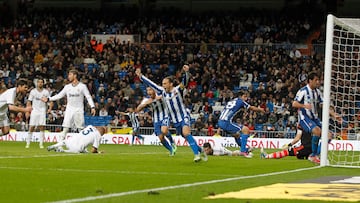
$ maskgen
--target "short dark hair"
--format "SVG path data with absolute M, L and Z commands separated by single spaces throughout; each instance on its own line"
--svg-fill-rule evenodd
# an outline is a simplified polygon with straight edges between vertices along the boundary
M 29 85 L 29 81 L 27 79 L 21 78 L 19 79 L 18 79 L 16 83 L 16 87 L 27 85 Z
M 43 80 L 41 81 L 45 82 L 45 79 L 44 78 L 40 76 L 41 77 L 37 77 L 37 80 Z
M 308 83 L 309 81 L 314 79 L 315 77 L 319 77 L 317 73 L 315 72 L 310 72 L 307 78 Z
M 203 145 L 204 148 L 211 148 L 211 144 L 209 142 L 205 142 Z
M 243 97 L 241 96 L 246 95 L 249 93 L 245 90 L 241 90 L 236 93 L 235 94 L 236 97 Z

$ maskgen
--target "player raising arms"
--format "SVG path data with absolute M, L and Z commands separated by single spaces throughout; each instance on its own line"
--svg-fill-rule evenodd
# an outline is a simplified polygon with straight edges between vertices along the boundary
M 190 122 L 191 120 L 190 115 L 187 111 L 185 105 L 183 101 L 183 95 L 184 87 L 187 83 L 188 77 L 189 66 L 185 65 L 183 67 L 184 74 L 182 83 L 174 87 L 174 81 L 173 77 L 169 76 L 162 80 L 162 86 L 159 86 L 149 79 L 141 74 L 141 70 L 136 68 L 136 73 L 139 78 L 147 85 L 153 88 L 157 93 L 157 94 L 162 96 L 163 101 L 168 109 L 171 121 L 179 134 L 183 135 L 189 144 L 194 154 L 194 161 L 198 163 L 202 159 L 207 162 L 207 157 L 200 146 L 196 142 L 191 133 L 191 126 Z M 201 159 L 201 153 L 203 156 Z
M 170 152 L 170 156 L 174 155 L 176 151 L 176 146 L 169 131 L 169 116 L 168 111 L 166 105 L 161 98 L 161 95 L 160 97 L 156 97 L 156 95 L 155 91 L 151 87 L 147 87 L 146 90 L 147 94 L 150 98 L 144 98 L 135 111 L 139 112 L 144 108 L 150 105 L 152 110 L 153 123 L 154 127 L 154 132 L 156 136 L 158 136 L 159 139 L 163 146 Z M 165 135 L 168 139 L 167 141 L 165 138 Z M 168 141 L 169 140 L 170 144 Z

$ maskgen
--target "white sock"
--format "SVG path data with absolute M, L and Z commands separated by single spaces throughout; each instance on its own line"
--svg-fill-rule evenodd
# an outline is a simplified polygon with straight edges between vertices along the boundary
M 26 144 L 29 145 L 30 144 L 33 133 L 32 132 L 28 132 L 28 134 L 26 140 Z
M 44 131 L 40 131 L 40 134 L 39 145 L 43 146 L 41 145 L 43 145 L 44 137 Z
M 65 128 L 64 126 L 63 130 L 60 135 L 60 138 L 59 142 L 62 141 L 64 141 L 66 137 L 67 132 L 68 134 L 69 128 Z

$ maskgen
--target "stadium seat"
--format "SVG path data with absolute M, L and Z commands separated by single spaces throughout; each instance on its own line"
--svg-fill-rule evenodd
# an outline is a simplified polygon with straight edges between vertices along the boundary
M 240 91 L 241 87 L 240 89 L 240 86 L 234 85 L 234 89 L 233 87 L 234 92 L 236 92 L 236 93 Z
M 91 72 L 94 67 L 94 64 L 90 63 L 88 65 L 88 71 Z
M 126 77 L 128 73 L 125 71 L 120 71 L 119 70 L 118 75 L 121 80 L 125 78 Z
M 203 90 L 202 85 L 197 85 L 197 88 L 198 92 L 202 92 Z
M 215 99 L 213 98 L 208 98 L 208 101 L 209 105 L 214 106 L 215 104 Z
M 252 82 L 251 84 L 254 91 L 256 91 L 257 90 L 259 86 L 259 82 Z
M 258 131 L 262 131 L 263 129 L 263 124 L 255 124 L 255 130 Z
M 150 64 L 149 66 L 152 71 L 152 73 L 155 73 L 156 70 L 160 68 L 160 65 L 158 64 Z
M 170 64 L 168 67 L 169 71 L 168 69 L 169 73 L 169 75 L 174 75 L 176 71 L 176 69 L 175 65 Z
M 85 125 L 102 126 L 106 126 L 110 123 L 111 119 L 111 116 L 85 116 Z

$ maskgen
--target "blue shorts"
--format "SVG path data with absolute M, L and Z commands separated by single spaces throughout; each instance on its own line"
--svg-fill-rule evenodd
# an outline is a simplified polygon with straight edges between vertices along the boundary
M 133 134 L 134 133 L 138 133 L 139 131 L 139 127 L 132 127 Z
M 308 133 L 312 133 L 312 131 L 316 126 L 317 128 L 317 126 L 321 128 L 322 126 L 321 121 L 318 119 L 313 120 L 307 117 L 303 118 L 305 119 L 300 120 L 300 122 L 299 122 L 301 127 L 304 131 Z
M 218 126 L 223 130 L 228 133 L 235 134 L 239 133 L 240 132 L 241 132 L 243 126 L 232 122 L 223 120 L 219 120 L 218 122 Z
M 173 125 L 176 129 L 176 131 L 178 135 L 182 135 L 182 130 L 183 126 L 187 126 L 191 127 L 191 120 L 189 116 L 185 116 L 181 122 L 175 123 Z
M 161 133 L 161 128 L 162 126 L 166 126 L 169 127 L 169 118 L 166 118 L 161 121 L 157 122 L 155 122 L 153 123 L 154 127 L 154 132 L 156 136 L 159 136 L 162 132 Z

